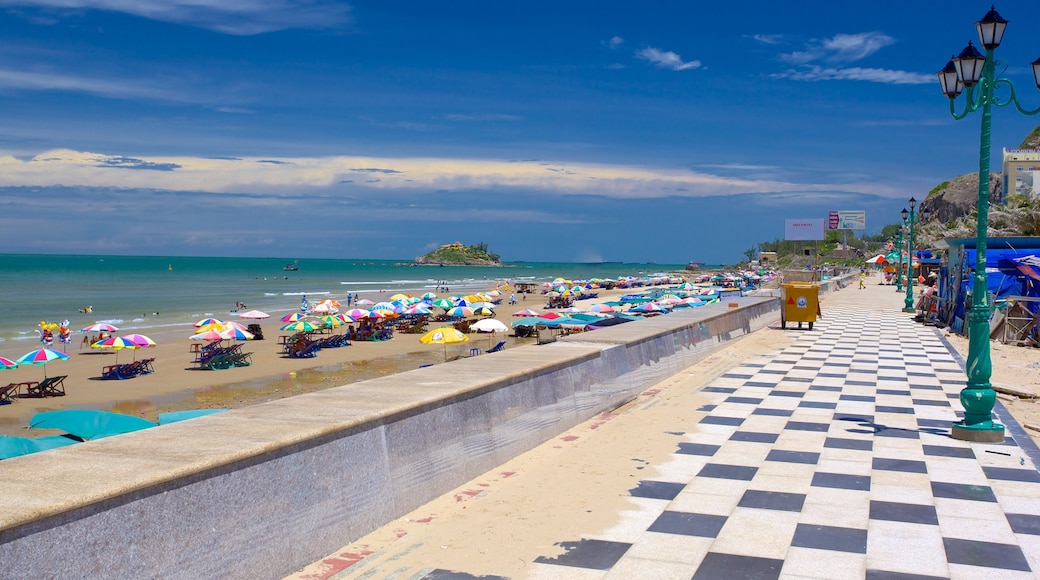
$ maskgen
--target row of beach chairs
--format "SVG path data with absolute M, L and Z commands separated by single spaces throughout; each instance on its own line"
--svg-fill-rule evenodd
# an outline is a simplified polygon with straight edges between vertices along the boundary
M 130 363 L 104 366 L 101 378 L 105 380 L 122 380 L 134 378 L 142 375 L 154 373 L 154 369 L 152 365 L 154 358 L 150 358 Z
M 39 398 L 65 395 L 64 382 L 68 375 L 61 375 L 59 376 L 49 377 L 40 382 L 32 381 L 28 382 L 12 383 L 0 387 L 0 405 L 10 404 L 13 397 L 24 398 Z
M 198 368 L 205 370 L 222 370 L 232 368 L 247 366 L 252 365 L 251 356 L 252 352 L 228 352 L 215 355 L 200 363 Z
M 198 369 L 209 370 L 219 370 L 252 365 L 251 353 L 242 353 L 242 343 L 238 343 L 228 346 L 220 346 L 220 343 L 212 343 L 200 349 L 193 362 Z

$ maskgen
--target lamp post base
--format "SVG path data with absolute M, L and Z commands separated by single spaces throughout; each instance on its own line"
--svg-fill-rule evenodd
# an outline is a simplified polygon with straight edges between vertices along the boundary
M 904 307 L 902 310 L 902 312 L 907 313 L 912 313 L 916 312 L 916 309 L 911 307 Z
M 973 442 L 998 443 L 1003 443 L 1005 439 L 1005 429 L 1003 425 L 989 421 L 988 424 L 966 425 L 959 423 L 953 424 L 951 430 L 951 438 L 959 440 Z

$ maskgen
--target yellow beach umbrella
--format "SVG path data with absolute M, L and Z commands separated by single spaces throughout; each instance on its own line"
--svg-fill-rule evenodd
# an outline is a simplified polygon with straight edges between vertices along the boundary
M 452 327 L 441 327 L 432 330 L 420 337 L 420 342 L 424 344 L 444 344 L 445 361 L 447 359 L 446 345 L 450 344 L 458 344 L 466 342 L 470 339 L 467 335 Z

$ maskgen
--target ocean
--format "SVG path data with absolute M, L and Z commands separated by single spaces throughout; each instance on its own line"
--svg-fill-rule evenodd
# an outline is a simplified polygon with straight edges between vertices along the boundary
M 501 267 L 401 266 L 411 260 L 300 259 L 297 271 L 286 271 L 287 260 L 278 258 L 191 257 L 0 254 L 4 266 L 0 272 L 0 354 L 9 357 L 37 344 L 39 322 L 58 323 L 68 319 L 74 345 L 83 338 L 79 330 L 97 322 L 107 322 L 120 328 L 119 333 L 182 329 L 189 336 L 193 322 L 207 316 L 231 318 L 237 302 L 277 317 L 298 309 L 303 296 L 312 302 L 331 297 L 345 304 L 347 293 L 378 301 L 398 292 L 417 294 L 435 290 L 442 282 L 453 293 L 463 293 L 494 286 L 501 280 L 542 283 L 560 277 L 567 279 L 611 278 L 681 271 L 685 264 L 510 262 Z M 89 306 L 92 313 L 79 312 Z

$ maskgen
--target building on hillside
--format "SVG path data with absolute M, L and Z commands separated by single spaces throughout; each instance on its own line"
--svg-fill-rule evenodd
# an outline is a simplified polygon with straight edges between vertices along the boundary
M 1003 148 L 1002 170 L 1004 179 L 1002 188 L 1001 203 L 1006 203 L 1008 196 L 1012 194 L 1037 196 L 1040 186 L 1040 150 L 1030 149 L 1011 149 Z

